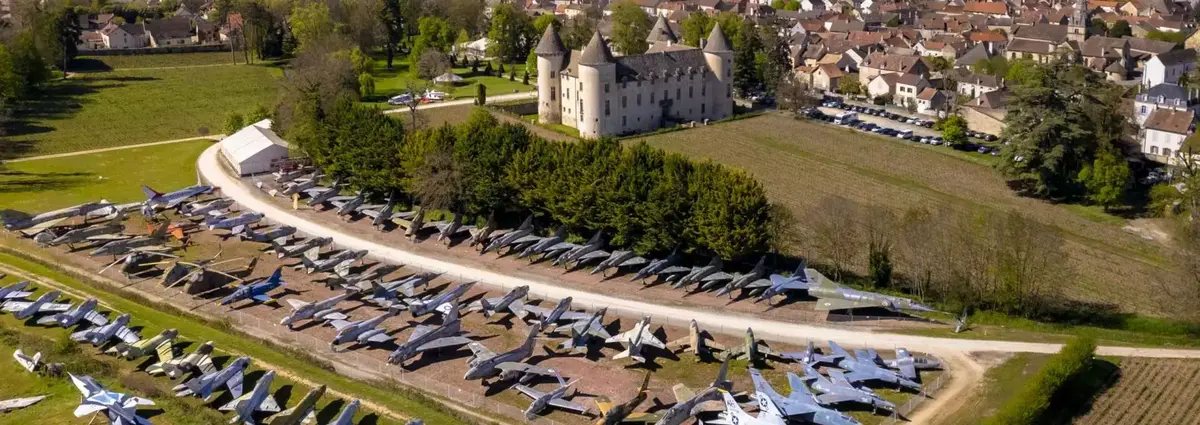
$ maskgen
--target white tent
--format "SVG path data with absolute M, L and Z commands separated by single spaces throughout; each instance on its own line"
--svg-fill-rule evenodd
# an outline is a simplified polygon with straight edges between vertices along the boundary
M 246 127 L 227 137 L 221 141 L 221 153 L 238 174 L 243 176 L 273 171 L 272 165 L 283 159 L 287 159 L 289 152 L 289 145 L 271 130 L 271 119 L 265 119 Z
M 450 83 L 459 82 L 463 80 L 463 78 L 449 71 L 445 73 L 434 78 L 434 83 L 445 84 Z

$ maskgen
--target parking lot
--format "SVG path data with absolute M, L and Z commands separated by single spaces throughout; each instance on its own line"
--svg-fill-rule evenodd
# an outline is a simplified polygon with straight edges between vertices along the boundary
M 926 118 L 909 117 L 890 112 L 885 109 L 842 103 L 840 98 L 827 98 L 820 107 L 809 111 L 808 115 L 812 118 L 828 122 L 832 124 L 846 126 L 862 131 L 919 143 L 941 146 L 945 144 L 940 132 L 932 129 L 934 122 Z M 996 156 L 1000 152 L 996 136 L 969 131 L 969 144 L 958 149 Z

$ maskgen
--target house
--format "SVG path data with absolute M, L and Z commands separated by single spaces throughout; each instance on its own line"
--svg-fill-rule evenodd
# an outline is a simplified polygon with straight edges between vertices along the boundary
M 985 44 L 977 44 L 955 60 L 953 64 L 954 68 L 959 69 L 970 69 L 971 66 L 980 61 L 990 59 L 994 56 Z
M 1180 77 L 1192 71 L 1195 67 L 1196 53 L 1195 49 L 1179 49 L 1156 55 L 1145 63 L 1142 78 L 1142 87 L 1151 87 L 1166 83 L 1178 83 Z
M 875 77 L 865 87 L 867 93 L 869 97 L 874 98 L 882 97 L 886 99 L 894 98 L 896 83 L 900 76 L 899 74 L 883 74 Z
M 1011 17 L 1010 11 L 1007 3 L 1003 1 L 995 1 L 991 2 L 981 1 L 971 1 L 963 3 L 963 12 L 970 15 L 982 15 L 1002 17 Z
M 289 144 L 279 137 L 271 128 L 272 121 L 268 118 L 248 126 L 227 137 L 220 142 L 220 151 L 222 156 L 235 171 L 242 176 L 270 172 L 278 169 L 277 165 L 279 161 L 287 159 L 289 154 Z
M 87 30 L 81 32 L 79 41 L 76 46 L 80 50 L 96 50 L 105 48 L 104 40 L 99 31 L 93 31 Z
M 106 26 L 99 31 L 104 48 L 109 49 L 122 49 L 141 48 L 146 46 L 146 42 L 143 24 L 123 24 L 119 25 L 110 21 Z
M 917 74 L 923 76 L 928 75 L 929 70 L 919 56 L 901 55 L 879 52 L 868 55 L 859 66 L 860 72 L 859 76 L 861 84 L 865 86 L 871 83 L 875 77 L 885 74 Z
M 986 93 L 1000 90 L 1002 87 L 1002 80 L 998 77 L 989 75 L 972 73 L 964 73 L 956 77 L 957 85 L 956 90 L 958 94 L 965 96 L 969 98 L 974 98 Z
M 895 84 L 893 102 L 897 105 L 906 106 L 911 102 L 915 102 L 916 96 L 931 85 L 926 79 L 919 75 L 913 74 L 903 74 L 898 77 Z
M 815 89 L 827 91 L 832 91 L 839 87 L 839 83 L 844 74 L 837 66 L 830 64 L 823 64 L 816 67 L 812 72 L 811 87 Z
M 931 87 L 925 87 L 916 97 L 916 107 L 918 113 L 928 115 L 941 116 L 942 111 L 947 101 L 946 95 L 941 91 Z
M 1018 26 L 1016 30 L 1011 36 L 1005 50 L 1006 58 L 1010 61 L 1022 59 L 1029 59 L 1039 63 L 1049 63 L 1063 54 L 1069 54 L 1076 50 L 1067 40 L 1068 32 L 1068 27 L 1063 25 L 1049 24 L 1035 24 L 1026 26 Z
M 193 20 L 187 17 L 178 16 L 173 18 L 156 19 L 145 23 L 145 31 L 148 44 L 152 47 L 158 47 L 199 44 L 199 42 L 194 31 Z
M 1195 114 L 1189 110 L 1157 109 L 1145 120 L 1141 134 L 1141 151 L 1148 159 L 1162 163 L 1173 163 L 1173 155 L 1180 150 L 1185 140 L 1195 130 Z
M 1163 83 L 1149 88 L 1136 96 L 1134 102 L 1134 118 L 1139 126 L 1143 125 L 1150 114 L 1159 109 L 1190 110 L 1196 113 L 1200 113 L 1200 90 L 1194 89 L 1186 89 L 1176 84 Z

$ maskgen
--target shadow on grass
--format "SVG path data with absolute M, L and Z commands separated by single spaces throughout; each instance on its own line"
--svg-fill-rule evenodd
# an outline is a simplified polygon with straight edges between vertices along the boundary
M 1050 406 L 1036 423 L 1052 425 L 1064 425 L 1073 423 L 1074 419 L 1086 415 L 1091 409 L 1093 404 L 1097 397 L 1113 385 L 1119 379 L 1121 372 L 1118 365 L 1103 359 L 1093 359 L 1088 367 L 1066 381 L 1053 396 L 1050 401 Z
M 80 172 L 72 173 L 31 173 L 16 171 L 0 172 L 0 194 L 9 193 L 37 192 L 66 190 L 81 186 L 86 182 L 92 180 L 93 174 Z

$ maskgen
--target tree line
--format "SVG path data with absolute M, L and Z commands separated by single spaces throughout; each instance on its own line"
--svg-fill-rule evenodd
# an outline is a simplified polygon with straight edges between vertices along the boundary
M 738 258 L 766 250 L 770 222 L 769 206 L 763 187 L 749 174 L 710 162 L 701 162 L 639 144 L 627 148 L 614 140 L 553 142 L 534 135 L 521 125 L 500 122 L 485 110 L 477 109 L 462 125 L 449 125 L 417 131 L 405 131 L 403 123 L 345 97 L 326 108 L 313 98 L 296 107 L 302 117 L 292 121 L 285 134 L 328 175 L 343 177 L 354 186 L 385 193 L 394 191 L 427 209 L 461 212 L 479 222 L 492 215 L 512 223 L 532 213 L 541 226 L 563 225 L 573 234 L 586 237 L 599 230 L 611 246 L 661 255 L 677 247 L 702 255 L 715 254 L 725 258 Z
M 13 2 L 10 17 L 4 22 L 0 22 L 0 135 L 7 134 L 25 102 L 38 98 L 44 91 L 48 82 L 53 78 L 53 69 L 65 69 L 66 63 L 76 55 L 76 45 L 80 32 L 76 10 L 65 5 L 52 2 Z
M 1058 353 L 1051 357 L 1047 364 L 1022 386 L 1017 394 L 1008 399 L 997 412 L 982 421 L 982 425 L 1026 425 L 1068 422 L 1062 420 L 1066 413 L 1077 409 L 1080 403 L 1087 403 L 1091 400 L 1079 399 L 1080 392 L 1085 397 L 1094 393 L 1096 385 L 1084 382 L 1092 369 L 1099 367 L 1094 357 L 1096 348 L 1094 340 L 1089 337 L 1076 337 L 1067 343 Z

